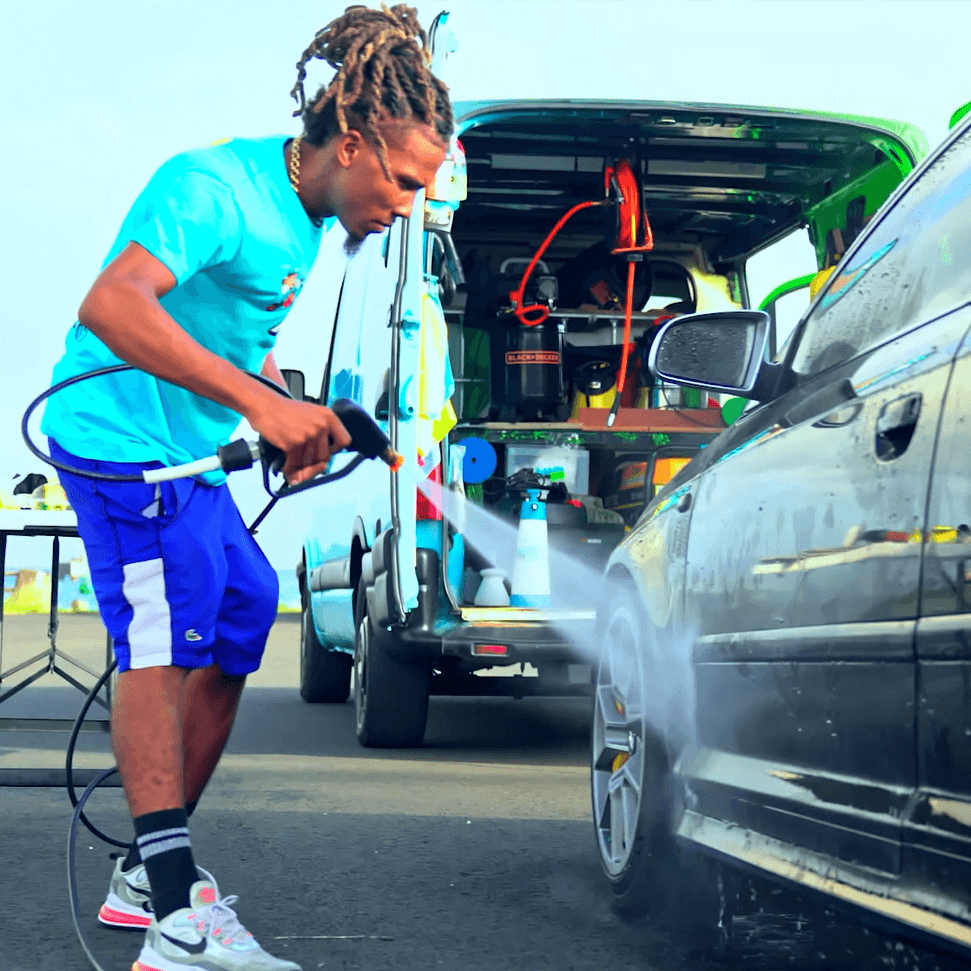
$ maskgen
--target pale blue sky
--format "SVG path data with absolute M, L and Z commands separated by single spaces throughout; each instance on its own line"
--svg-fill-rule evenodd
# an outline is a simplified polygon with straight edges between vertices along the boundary
M 176 152 L 226 136 L 298 131 L 289 94 L 295 78 L 294 64 L 316 31 L 344 9 L 345 3 L 298 0 L 52 0 L 41 4 L 0 0 L 0 94 L 3 124 L 0 128 L 0 374 L 0 487 L 7 487 L 13 475 L 42 469 L 20 442 L 19 418 L 27 402 L 47 385 L 66 332 L 127 208 L 157 165 Z M 924 129 L 932 146 L 944 136 L 951 111 L 970 98 L 966 69 L 971 6 L 957 0 L 884 2 L 648 0 L 462 0 L 449 4 L 416 2 L 423 25 L 447 8 L 460 43 L 445 76 L 455 99 L 501 97 L 593 97 L 689 100 L 849 111 L 911 121 Z M 319 384 L 326 344 L 326 325 L 341 262 L 338 252 L 324 254 L 280 336 L 277 357 L 282 367 L 302 367 Z M 260 537 L 276 566 L 290 566 L 297 558 L 311 492 L 274 511 Z M 256 473 L 239 473 L 232 485 L 248 521 L 262 506 Z M 310 92 L 330 76 L 325 64 L 315 62 L 306 86 Z

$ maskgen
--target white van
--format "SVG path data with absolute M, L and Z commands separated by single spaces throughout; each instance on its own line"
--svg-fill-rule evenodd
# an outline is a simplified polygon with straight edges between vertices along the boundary
M 513 574 L 514 544 L 497 553 L 465 522 L 451 522 L 416 488 L 416 478 L 367 462 L 340 487 L 322 491 L 297 569 L 302 598 L 301 694 L 308 702 L 346 702 L 354 672 L 357 736 L 364 746 L 415 746 L 422 742 L 430 694 L 582 694 L 590 692 L 589 663 L 596 649 L 597 583 L 588 582 L 661 486 L 738 413 L 735 404 L 688 388 L 657 387 L 643 363 L 657 322 L 676 314 L 749 307 L 746 265 L 751 256 L 794 232 L 807 230 L 821 270 L 832 265 L 926 149 L 918 131 L 900 123 L 765 108 L 657 102 L 516 101 L 456 104 L 458 138 L 430 199 L 417 198 L 414 216 L 367 240 L 347 265 L 320 395 L 314 401 L 350 398 L 377 417 L 402 455 L 422 458 L 425 472 L 502 519 L 514 537 L 521 495 L 509 477 L 529 467 L 563 483 L 546 507 L 551 548 L 562 552 L 564 583 L 554 582 L 550 607 L 510 607 L 503 598 Z M 631 169 L 652 239 L 636 259 L 630 338 L 624 341 L 627 255 L 614 253 L 622 233 L 610 177 L 622 161 Z M 616 421 L 610 425 L 624 343 L 632 346 Z M 524 304 L 542 308 L 543 323 L 530 327 L 515 316 Z M 597 202 L 576 212 L 535 259 L 555 224 L 576 204 Z M 503 569 L 507 581 L 490 574 L 488 597 L 479 596 L 485 569 Z M 478 483 L 475 462 L 492 474 Z

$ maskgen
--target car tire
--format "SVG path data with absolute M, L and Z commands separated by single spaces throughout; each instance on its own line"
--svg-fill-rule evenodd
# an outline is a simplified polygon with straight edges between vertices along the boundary
M 678 801 L 667 744 L 647 717 L 652 700 L 647 694 L 650 660 L 644 633 L 651 628 L 632 585 L 618 585 L 602 612 L 604 637 L 598 662 L 594 667 L 591 767 L 591 789 L 594 823 L 602 867 L 609 884 L 613 907 L 622 917 L 636 918 L 648 915 L 678 925 L 685 939 L 710 951 L 722 952 L 730 940 L 734 882 L 719 864 L 679 847 L 672 834 Z
M 373 625 L 368 613 L 364 586 L 358 590 L 355 615 L 354 693 L 356 716 L 356 734 L 361 746 L 379 748 L 407 748 L 420 746 L 423 741 L 427 719 L 430 688 L 431 666 L 429 662 L 408 663 L 394 656 L 395 631 Z
M 659 879 L 673 864 L 676 851 L 669 829 L 669 782 L 668 761 L 664 745 L 648 724 L 643 710 L 644 658 L 639 651 L 643 618 L 632 589 L 623 588 L 610 598 L 603 613 L 605 621 L 604 638 L 594 672 L 591 768 L 591 790 L 594 822 L 602 868 L 608 881 L 615 909 L 625 916 L 638 917 L 651 910 L 660 891 Z
M 300 696 L 306 703 L 346 703 L 349 697 L 353 658 L 349 653 L 328 649 L 318 638 L 313 624 L 309 592 L 301 585 L 300 677 Z

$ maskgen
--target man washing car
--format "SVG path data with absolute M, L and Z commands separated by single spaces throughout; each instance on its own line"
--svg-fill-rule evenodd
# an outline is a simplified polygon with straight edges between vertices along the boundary
M 416 193 L 431 183 L 445 156 L 453 119 L 446 89 L 430 72 L 426 38 L 413 9 L 401 4 L 378 11 L 354 6 L 322 30 L 302 56 L 295 88 L 305 129 L 297 138 L 240 139 L 176 156 L 159 168 L 133 206 L 71 329 L 53 381 L 125 360 L 139 369 L 73 386 L 50 399 L 42 426 L 55 459 L 100 472 L 131 472 L 206 456 L 230 437 L 241 417 L 287 455 L 283 473 L 293 485 L 313 477 L 350 439 L 329 408 L 285 399 L 243 373 L 256 370 L 283 384 L 271 352 L 276 336 L 314 261 L 324 229 L 338 220 L 347 232 L 347 250 L 411 212 Z M 186 824 L 226 745 L 246 676 L 258 668 L 277 607 L 277 577 L 243 524 L 221 474 L 157 485 L 97 482 L 64 473 L 60 479 L 75 509 L 102 617 L 113 639 L 119 672 L 112 717 L 112 743 L 137 837 L 126 859 L 118 862 L 99 919 L 112 926 L 147 929 L 135 971 L 180 971 L 184 968 L 293 970 L 297 965 L 269 956 L 246 931 L 208 873 L 196 869 Z M 338 70 L 309 105 L 304 100 L 305 65 L 316 57 Z

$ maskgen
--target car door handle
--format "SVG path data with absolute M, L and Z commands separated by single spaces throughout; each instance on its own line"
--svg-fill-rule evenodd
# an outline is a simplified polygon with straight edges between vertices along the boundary
M 691 508 L 692 502 L 692 493 L 687 491 L 680 499 L 676 507 L 678 512 L 686 512 Z
M 882 461 L 890 461 L 902 455 L 908 448 L 920 414 L 923 396 L 919 393 L 912 393 L 888 403 L 881 409 L 876 422 L 875 447 L 877 458 Z

